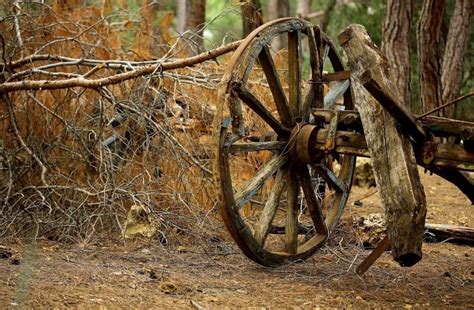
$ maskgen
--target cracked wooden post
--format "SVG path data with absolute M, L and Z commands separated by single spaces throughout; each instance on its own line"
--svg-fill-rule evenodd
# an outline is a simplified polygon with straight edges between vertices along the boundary
M 385 210 L 387 233 L 390 240 L 393 258 L 402 266 L 412 266 L 421 259 L 422 255 L 421 249 L 422 245 L 426 212 L 426 202 L 423 187 L 420 181 L 413 149 L 409 137 L 402 134 L 395 121 L 370 94 L 361 83 L 361 75 L 368 69 L 378 77 L 386 89 L 395 89 L 391 82 L 387 61 L 379 49 L 372 41 L 365 28 L 360 25 L 350 25 L 339 37 L 339 41 L 347 57 L 349 67 L 351 71 L 351 83 L 355 101 L 355 105 L 360 114 L 367 143 L 373 163 L 373 168 L 376 182 Z

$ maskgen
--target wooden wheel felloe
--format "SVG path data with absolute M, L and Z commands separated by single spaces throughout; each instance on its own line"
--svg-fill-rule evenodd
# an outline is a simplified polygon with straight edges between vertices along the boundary
M 338 154 L 331 155 L 336 131 L 338 110 L 352 108 L 352 101 L 349 89 L 349 74 L 344 68 L 331 41 L 315 27 L 306 21 L 294 18 L 283 18 L 263 25 L 251 33 L 233 55 L 224 77 L 224 82 L 220 90 L 221 102 L 215 117 L 215 173 L 220 192 L 221 213 L 227 228 L 238 245 L 247 256 L 258 263 L 269 266 L 277 266 L 289 261 L 305 259 L 322 246 L 340 218 L 349 194 L 355 160 L 355 156 Z M 327 124 L 317 124 L 311 112 L 314 107 L 335 110 L 333 121 Z M 270 44 L 277 36 L 284 37 L 288 43 L 288 48 L 275 55 L 271 50 Z M 327 132 L 325 151 L 316 151 L 313 146 L 319 130 Z

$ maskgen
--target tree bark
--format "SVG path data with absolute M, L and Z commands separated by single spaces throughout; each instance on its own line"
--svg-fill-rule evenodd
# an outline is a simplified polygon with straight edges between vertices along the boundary
M 268 14 L 269 20 L 272 20 L 284 17 L 288 17 L 290 15 L 289 8 L 289 0 L 269 0 L 268 5 Z M 272 42 L 272 49 L 279 50 L 287 47 L 288 40 L 286 35 L 282 35 L 276 37 Z
M 421 251 L 426 213 L 426 203 L 424 191 L 419 176 L 415 157 L 410 138 L 403 134 L 394 119 L 370 94 L 361 83 L 361 75 L 370 68 L 371 74 L 385 90 L 393 89 L 386 59 L 370 38 L 365 28 L 360 25 L 351 25 L 338 37 L 348 60 L 348 65 L 351 71 L 351 86 L 355 99 L 354 103 L 360 114 L 367 144 L 373 163 L 373 169 L 376 182 L 385 210 L 386 217 L 387 233 L 391 243 L 393 258 L 403 266 L 411 266 L 421 259 L 422 253 Z
M 177 3 L 176 15 L 177 17 L 177 29 L 178 33 L 182 33 L 185 32 L 186 28 L 186 15 L 187 17 L 186 10 L 186 4 L 189 0 L 178 0 Z
M 421 15 L 417 29 L 417 42 L 418 58 L 420 77 L 420 93 L 422 112 L 426 112 L 433 109 L 442 104 L 441 77 L 441 62 L 440 39 L 440 30 L 442 24 L 445 0 L 425 0 L 423 6 Z
M 240 0 L 241 6 L 241 12 L 243 24 L 243 39 L 251 32 L 259 26 L 261 15 L 261 6 L 260 0 Z M 258 21 L 257 19 L 257 14 L 260 14 Z
M 204 49 L 203 32 L 204 31 L 203 27 L 205 23 L 205 10 L 206 0 L 179 0 L 177 13 L 178 19 L 178 32 L 182 33 L 189 31 L 185 36 L 187 40 L 188 50 L 190 55 L 196 55 Z
M 329 0 L 326 6 L 323 20 L 321 24 L 321 29 L 323 32 L 327 32 L 328 26 L 330 21 L 330 17 L 331 13 L 335 7 L 337 3 L 337 0 Z
M 471 23 L 474 10 L 474 2 L 471 0 L 457 0 L 455 6 L 453 14 L 451 18 L 447 41 L 443 59 L 441 80 L 442 90 L 442 97 L 444 104 L 459 97 L 462 84 L 464 57 L 467 51 L 471 27 Z M 455 105 L 445 109 L 445 115 L 450 118 L 453 118 L 455 113 Z
M 384 26 L 383 33 L 383 39 L 382 50 L 389 61 L 391 74 L 395 85 L 395 91 L 400 101 L 403 105 L 411 110 L 411 76 L 410 53 L 410 37 L 413 6 L 411 0 L 387 0 Z
M 299 0 L 296 12 L 298 16 L 302 18 L 306 18 L 309 14 L 311 9 L 312 0 Z

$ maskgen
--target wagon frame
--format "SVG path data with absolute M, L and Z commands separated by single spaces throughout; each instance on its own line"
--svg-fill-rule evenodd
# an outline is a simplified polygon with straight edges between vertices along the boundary
M 319 249 L 327 240 L 342 214 L 349 195 L 354 169 L 356 156 L 377 158 L 374 168 L 378 187 L 387 213 L 387 232 L 388 236 L 359 271 L 363 272 L 391 242 L 393 256 L 401 265 L 411 266 L 421 259 L 421 246 L 426 210 L 426 204 L 416 165 L 420 165 L 454 183 L 474 202 L 474 186 L 471 179 L 460 170 L 474 171 L 474 123 L 424 115 L 416 118 L 406 111 L 390 90 L 389 74 L 384 66 L 384 59 L 361 25 L 351 26 L 340 35 L 339 41 L 347 55 L 351 70 L 347 69 L 332 41 L 316 26 L 297 18 L 283 18 L 264 24 L 251 33 L 240 45 L 234 53 L 226 71 L 219 94 L 221 99 L 214 122 L 215 134 L 214 171 L 219 190 L 221 213 L 228 230 L 245 255 L 256 262 L 268 266 L 278 266 L 287 262 L 306 259 Z M 287 68 L 285 76 L 289 90 L 284 87 L 269 46 L 276 36 L 286 37 L 288 42 Z M 267 159 L 251 177 L 242 182 L 238 167 L 261 153 L 267 154 Z M 272 103 L 268 105 L 250 81 L 250 77 L 265 77 Z M 391 164 L 393 154 L 398 157 L 393 167 L 401 171 L 394 174 L 388 166 L 385 172 L 376 170 Z M 386 159 L 382 158 L 380 139 L 393 139 L 388 142 Z M 398 206 L 389 192 L 400 190 L 398 195 L 407 201 Z M 305 81 L 302 67 L 305 60 L 308 68 Z M 383 180 L 385 173 L 392 183 Z M 256 132 L 251 126 L 264 128 Z M 329 67 L 332 72 L 324 72 Z M 324 96 L 324 86 L 328 89 Z

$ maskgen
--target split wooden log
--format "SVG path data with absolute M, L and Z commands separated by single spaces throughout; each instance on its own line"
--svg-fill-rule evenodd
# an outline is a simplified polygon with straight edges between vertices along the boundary
M 395 89 L 391 84 L 387 60 L 372 41 L 365 28 L 360 25 L 350 25 L 339 37 L 339 41 L 348 59 L 348 65 L 351 71 L 351 85 L 355 100 L 355 105 L 360 114 L 367 144 L 372 159 L 375 179 L 385 210 L 387 232 L 391 245 L 393 258 L 402 266 L 412 266 L 422 258 L 422 247 L 426 210 L 426 201 L 425 196 L 418 172 L 412 145 L 408 136 L 402 134 L 393 118 L 364 87 L 360 80 L 362 74 L 369 68 L 373 77 L 377 77 L 378 83 L 386 89 Z

